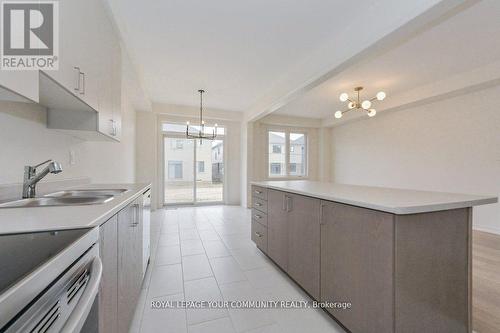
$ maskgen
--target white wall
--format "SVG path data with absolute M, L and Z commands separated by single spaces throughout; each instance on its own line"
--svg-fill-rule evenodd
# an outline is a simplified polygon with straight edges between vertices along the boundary
M 135 114 L 125 99 L 122 103 L 122 139 L 121 143 L 109 142 L 90 142 L 81 140 L 51 129 L 46 129 L 46 110 L 36 104 L 0 102 L 0 171 L 0 184 L 22 183 L 24 166 L 38 163 L 50 158 L 63 163 L 63 172 L 56 175 L 48 175 L 45 179 L 46 181 L 90 177 L 92 182 L 106 183 L 133 182 L 135 178 Z M 70 151 L 74 151 L 76 155 L 76 162 L 73 166 L 69 164 Z
M 385 113 L 381 112 L 375 117 L 332 128 L 332 169 L 334 182 L 451 192 L 500 195 L 500 113 L 497 108 L 500 103 L 500 85 L 496 87 L 401 111 Z M 474 228 L 500 233 L 500 204 L 478 207 L 474 209 Z

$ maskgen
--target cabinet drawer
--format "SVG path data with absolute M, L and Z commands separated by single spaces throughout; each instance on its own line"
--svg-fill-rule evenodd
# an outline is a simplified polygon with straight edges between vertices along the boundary
M 267 214 L 267 201 L 256 197 L 253 197 L 252 199 L 253 204 L 253 208 Z
M 251 238 L 252 240 L 257 246 L 260 249 L 264 252 L 267 253 L 267 227 L 264 226 L 257 222 L 253 220 L 252 219 L 251 230 Z
M 266 188 L 254 185 L 252 185 L 252 195 L 255 197 L 265 200 L 267 200 L 267 190 Z
M 256 209 L 252 209 L 252 220 L 256 221 L 265 226 L 267 226 L 267 221 L 268 219 L 267 214 L 260 211 Z

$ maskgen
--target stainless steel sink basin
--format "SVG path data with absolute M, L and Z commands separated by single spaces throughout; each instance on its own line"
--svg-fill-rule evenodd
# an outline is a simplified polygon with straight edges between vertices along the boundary
M 86 197 L 109 196 L 114 196 L 119 195 L 127 191 L 127 189 L 76 189 L 74 190 L 65 190 L 52 193 L 45 195 L 45 197 L 61 198 L 78 197 Z
M 102 204 L 113 200 L 113 196 L 109 195 L 105 196 L 101 196 L 71 197 L 44 197 L 23 199 L 7 202 L 0 204 L 0 208 L 14 208 L 33 207 L 56 206 L 62 206 L 85 205 Z

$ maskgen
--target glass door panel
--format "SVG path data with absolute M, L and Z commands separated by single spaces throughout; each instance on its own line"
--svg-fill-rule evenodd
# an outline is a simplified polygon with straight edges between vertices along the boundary
M 177 138 L 173 137 L 164 137 L 164 204 L 192 204 L 195 202 L 194 191 L 194 181 L 195 177 L 194 168 L 194 141 L 190 139 Z
M 196 144 L 196 202 L 222 202 L 223 200 L 224 159 L 223 144 L 223 140 L 204 140 L 200 143 L 197 139 Z

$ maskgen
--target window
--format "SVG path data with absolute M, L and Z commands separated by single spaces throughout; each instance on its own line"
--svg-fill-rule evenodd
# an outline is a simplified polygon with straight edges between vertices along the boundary
M 286 131 L 281 132 L 275 131 L 268 131 L 268 163 L 269 177 L 302 177 L 307 176 L 307 137 L 305 133 L 290 132 Z
M 270 166 L 270 173 L 273 175 L 280 175 L 281 173 L 281 164 L 279 163 L 271 163 Z
M 285 156 L 286 149 L 281 148 L 286 146 L 286 132 L 280 132 L 268 131 L 268 142 L 269 146 L 268 151 L 269 175 L 271 177 L 278 177 L 286 175 L 286 167 L 285 169 L 286 161 L 286 154 Z
M 289 175 L 294 176 L 306 176 L 306 170 L 305 168 L 307 156 L 306 155 L 306 138 L 305 134 L 301 133 L 289 133 L 289 138 L 290 152 L 289 156 L 290 170 Z
M 198 172 L 200 173 L 204 173 L 205 171 L 205 161 L 198 161 Z
M 168 178 L 171 179 L 182 179 L 183 177 L 183 167 L 182 169 L 183 164 L 182 161 L 168 161 Z

